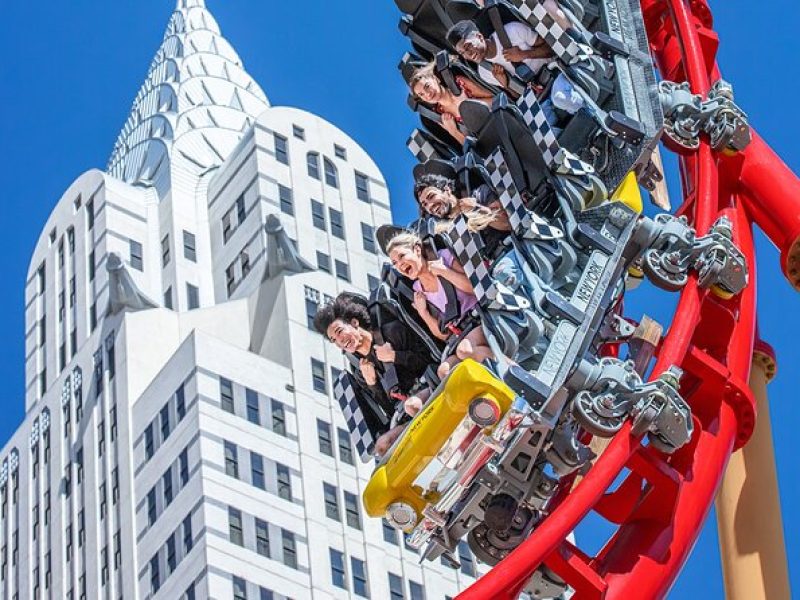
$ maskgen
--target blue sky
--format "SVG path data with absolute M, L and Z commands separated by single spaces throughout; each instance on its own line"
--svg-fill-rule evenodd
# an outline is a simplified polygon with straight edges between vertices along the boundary
M 89 168 L 103 168 L 162 34 L 173 5 L 172 0 L 103 1 L 77 0 L 70 2 L 3 2 L 0 36 L 0 175 L 4 241 L 0 261 L 3 284 L 0 296 L 0 339 L 7 340 L 0 357 L 0 376 L 5 383 L 0 400 L 0 441 L 8 438 L 23 417 L 23 291 L 29 258 L 49 211 L 74 179 Z M 391 0 L 306 1 L 207 0 L 225 35 L 239 52 L 248 70 L 262 85 L 273 104 L 297 106 L 319 114 L 346 131 L 373 156 L 389 183 L 397 221 L 409 221 L 412 158 L 403 145 L 415 119 L 405 106 L 405 89 L 395 68 L 407 45 L 397 30 L 398 13 Z M 795 104 L 800 88 L 796 75 L 800 43 L 796 35 L 800 7 L 789 0 L 775 0 L 766 11 L 754 10 L 752 1 L 729 0 L 716 6 L 715 25 L 723 42 L 718 57 L 726 79 L 734 83 L 736 97 L 753 124 L 795 171 L 800 171 Z M 800 482 L 792 439 L 799 415 L 795 381 L 800 372 L 800 323 L 795 315 L 798 298 L 781 276 L 775 249 L 759 235 L 759 301 L 761 333 L 778 353 L 779 375 L 771 386 L 772 416 L 790 567 L 794 581 L 800 585 Z M 723 596 L 714 522 L 711 518 L 670 598 L 719 598 Z M 675 297 L 645 289 L 630 298 L 627 308 L 633 318 L 645 311 L 667 323 Z M 599 530 L 592 526 L 581 530 L 587 543 L 596 542 Z M 672 178 L 673 195 L 680 189 Z

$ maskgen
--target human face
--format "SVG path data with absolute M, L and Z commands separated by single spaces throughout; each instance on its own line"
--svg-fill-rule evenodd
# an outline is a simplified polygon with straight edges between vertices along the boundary
M 392 249 L 389 255 L 393 267 L 405 276 L 413 280 L 417 279 L 423 267 L 423 261 L 421 255 L 421 247 L 416 244 L 413 248 L 408 246 L 400 246 Z
M 440 219 L 448 217 L 455 203 L 455 199 L 448 187 L 443 190 L 430 186 L 423 189 L 419 194 L 418 199 L 423 211 L 435 217 Z
M 336 319 L 328 327 L 326 333 L 329 340 L 333 343 L 341 350 L 348 353 L 352 353 L 356 352 L 365 340 L 364 331 L 354 322 L 349 323 L 341 319 Z
M 482 62 L 486 58 L 487 48 L 486 41 L 482 34 L 476 32 L 471 34 L 465 39 L 460 42 L 456 45 L 456 50 L 458 54 L 467 60 L 478 63 Z
M 412 90 L 412 92 L 416 97 L 425 102 L 432 104 L 437 104 L 442 98 L 444 91 L 440 83 L 436 77 L 432 75 L 428 75 L 416 82 Z

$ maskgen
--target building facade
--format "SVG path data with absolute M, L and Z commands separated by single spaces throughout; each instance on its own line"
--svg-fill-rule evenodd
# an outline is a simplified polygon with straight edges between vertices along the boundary
M 340 352 L 309 326 L 319 302 L 344 290 L 367 291 L 380 269 L 373 228 L 390 220 L 389 192 L 377 166 L 351 138 L 319 117 L 294 108 L 273 107 L 226 40 L 202 0 L 180 0 L 106 168 L 81 174 L 57 203 L 33 252 L 25 292 L 26 418 L 0 453 L 0 599 L 304 599 L 308 598 L 445 599 L 473 581 L 477 564 L 463 545 L 460 570 L 420 561 L 392 528 L 362 515 L 359 497 L 373 466 L 359 463 L 330 390 L 333 376 L 345 364 Z

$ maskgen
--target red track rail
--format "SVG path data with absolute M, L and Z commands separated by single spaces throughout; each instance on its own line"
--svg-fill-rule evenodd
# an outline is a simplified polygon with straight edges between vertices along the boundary
M 716 155 L 704 139 L 697 151 L 680 155 L 684 202 L 678 211 L 690 218 L 700 235 L 706 232 L 717 217 L 724 214 L 733 222 L 735 241 L 748 258 L 750 285 L 738 296 L 726 302 L 699 289 L 692 278 L 682 292 L 671 327 L 660 347 L 655 374 L 674 364 L 683 367 L 682 393 L 692 407 L 696 429 L 692 442 L 670 457 L 642 445 L 625 426 L 602 454 L 588 474 L 520 547 L 459 596 L 459 600 L 514 600 L 536 569 L 544 563 L 576 590 L 575 599 L 651 599 L 665 596 L 689 555 L 709 511 L 732 451 L 745 443 L 753 430 L 755 418 L 753 395 L 747 385 L 756 329 L 756 276 L 751 217 L 782 251 L 782 263 L 790 279 L 792 268 L 800 272 L 800 263 L 791 259 L 800 237 L 800 181 L 756 134 L 746 150 L 733 158 Z M 689 82 L 693 92 L 706 96 L 711 82 L 719 77 L 715 57 L 718 41 L 705 0 L 641 0 L 654 58 L 664 79 Z M 565 539 L 591 510 L 619 527 L 596 556 L 589 556 Z M 608 491 L 624 468 L 631 472 L 614 492 Z

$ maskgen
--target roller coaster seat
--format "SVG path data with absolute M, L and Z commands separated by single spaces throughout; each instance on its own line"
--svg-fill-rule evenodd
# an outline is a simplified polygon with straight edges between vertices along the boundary
M 456 366 L 447 378 L 431 397 L 423 409 L 410 423 L 392 449 L 373 474 L 363 493 L 363 502 L 367 514 L 373 517 L 385 517 L 399 529 L 410 530 L 417 524 L 427 504 L 439 498 L 434 484 L 426 491 L 417 480 L 445 446 L 455 445 L 454 433 L 460 433 L 461 442 L 467 445 L 473 443 L 484 427 L 492 427 L 510 408 L 515 398 L 514 392 L 505 384 L 492 375 L 486 368 L 468 359 Z M 450 458 L 455 461 L 466 451 L 465 447 L 453 446 Z

